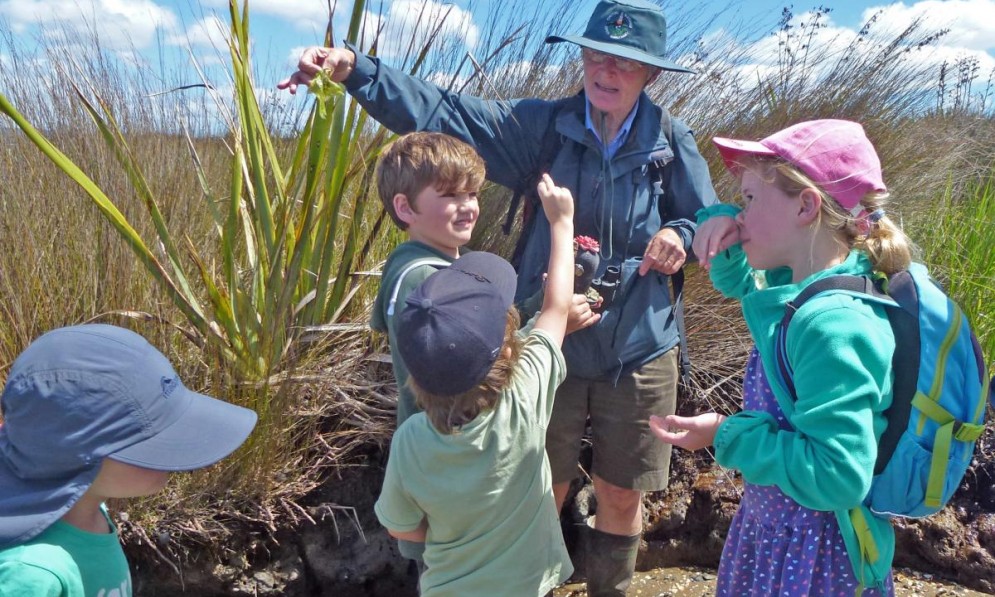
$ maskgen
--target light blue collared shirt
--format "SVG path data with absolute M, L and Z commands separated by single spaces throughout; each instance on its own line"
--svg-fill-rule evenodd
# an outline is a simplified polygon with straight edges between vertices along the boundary
M 621 126 L 614 139 L 606 145 L 594 124 L 591 112 L 591 105 L 589 101 L 586 104 L 586 115 L 585 122 L 587 129 L 594 133 L 595 137 L 601 142 L 605 157 L 611 159 L 617 151 L 626 141 L 636 114 L 638 109 L 639 102 L 637 101 Z

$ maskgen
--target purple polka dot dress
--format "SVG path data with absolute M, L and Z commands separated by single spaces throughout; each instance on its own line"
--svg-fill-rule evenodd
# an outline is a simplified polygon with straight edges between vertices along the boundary
M 832 512 L 811 510 L 802 506 L 773 486 L 758 486 L 745 482 L 740 506 L 731 524 L 722 554 L 717 583 L 717 596 L 853 596 L 859 584 L 853 573 L 836 518 Z M 772 393 L 758 353 L 754 347 L 748 362 L 744 382 L 744 409 L 766 411 L 775 417 L 781 429 L 792 429 Z M 886 583 L 886 591 L 864 590 L 863 596 L 894 595 L 893 580 L 889 573 Z

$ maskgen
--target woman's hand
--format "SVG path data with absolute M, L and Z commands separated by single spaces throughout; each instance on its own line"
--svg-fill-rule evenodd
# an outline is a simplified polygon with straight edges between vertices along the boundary
M 651 270 L 657 271 L 663 274 L 670 275 L 675 274 L 684 265 L 687 256 L 684 247 L 683 240 L 678 232 L 672 228 L 664 227 L 654 235 L 648 244 L 640 264 L 639 273 L 643 277 Z
M 694 239 L 692 244 L 692 248 L 700 263 L 705 269 L 709 269 L 712 258 L 720 252 L 739 242 L 739 228 L 734 218 L 729 216 L 713 216 L 697 227 Z
M 650 421 L 651 432 L 660 440 L 690 451 L 701 449 L 712 445 L 719 426 L 724 421 L 726 417 L 717 413 L 711 412 L 688 417 L 672 415 L 662 418 L 651 414 Z
M 311 47 L 303 52 L 298 64 L 298 70 L 288 77 L 277 84 L 278 89 L 287 89 L 291 94 L 295 94 L 299 85 L 308 86 L 319 71 L 326 70 L 333 81 L 342 82 L 350 75 L 355 65 L 356 56 L 352 51 L 345 48 Z

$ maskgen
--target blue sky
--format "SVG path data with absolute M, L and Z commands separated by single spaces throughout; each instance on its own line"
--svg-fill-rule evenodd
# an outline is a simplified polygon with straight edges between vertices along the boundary
M 226 0 L 0 0 L 0 24 L 13 33 L 15 41 L 29 48 L 42 37 L 71 51 L 72 28 L 88 27 L 100 36 L 101 45 L 140 66 L 164 64 L 168 67 L 190 71 L 191 79 L 198 77 L 190 65 L 192 56 L 203 66 L 220 60 L 212 46 L 224 49 L 220 30 L 229 18 Z M 881 10 L 880 22 L 896 31 L 920 15 L 931 28 L 947 27 L 950 31 L 936 50 L 921 58 L 937 65 L 967 57 L 976 60 L 983 79 L 995 70 L 995 0 L 926 0 L 903 2 L 825 0 L 821 2 L 833 9 L 818 38 L 827 46 L 848 43 L 867 17 Z M 271 88 L 278 79 L 291 71 L 302 48 L 321 42 L 329 0 L 250 0 L 254 61 L 264 65 L 257 77 L 257 86 Z M 699 16 L 711 16 L 724 7 L 731 7 L 710 28 L 710 35 L 737 37 L 737 27 L 748 21 L 752 32 L 772 32 L 786 3 L 769 0 L 730 0 L 696 5 Z M 450 33 L 471 50 L 483 35 L 484 19 L 495 3 L 509 0 L 456 0 L 449 8 Z M 413 21 L 424 1 L 437 11 L 447 9 L 435 0 L 386 0 L 368 2 L 368 11 L 383 8 L 387 25 L 398 30 Z M 743 67 L 762 71 L 776 41 L 754 37 L 736 40 L 751 48 L 754 64 Z M 564 21 L 563 32 L 579 31 L 596 0 L 577 0 L 572 22 Z M 352 0 L 340 0 L 337 10 L 338 35 L 343 37 Z M 687 4 L 667 0 L 664 5 L 672 24 Z M 793 10 L 800 21 L 810 6 L 795 4 Z M 0 61 L 10 59 L 0 50 Z M 565 15 L 550 15 L 562 20 Z

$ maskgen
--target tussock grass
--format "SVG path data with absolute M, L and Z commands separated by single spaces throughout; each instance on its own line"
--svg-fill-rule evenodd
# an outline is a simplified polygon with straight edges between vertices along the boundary
M 0 233 L 8 250 L 0 252 L 0 365 L 2 371 L 31 340 L 52 327 L 97 320 L 130 325 L 163 349 L 192 388 L 242 404 L 269 405 L 250 441 L 235 457 L 210 470 L 179 477 L 166 493 L 130 505 L 124 533 L 151 557 L 173 565 L 189 548 L 203 548 L 223 558 L 238 549 L 233 530 L 245 523 L 264 533 L 321 516 L 301 500 L 330 474 L 383 447 L 393 429 L 395 390 L 389 369 L 373 358 L 384 351 L 384 340 L 359 331 L 340 331 L 289 350 L 266 385 L 247 378 L 189 329 L 181 313 L 85 195 L 4 120 L 0 122 L 0 160 L 5 178 L 0 193 Z M 993 119 L 964 100 L 953 106 L 937 99 L 951 90 L 919 83 L 924 75 L 914 53 L 927 51 L 940 35 L 919 22 L 882 46 L 869 43 L 877 23 L 871 20 L 851 47 L 839 55 L 816 52 L 787 16 L 775 32 L 743 26 L 734 36 L 742 40 L 782 39 L 778 61 L 765 78 L 744 79 L 738 66 L 753 61 L 745 45 L 706 36 L 711 20 L 696 13 L 715 9 L 703 5 L 670 11 L 672 54 L 686 57 L 700 75 L 663 75 L 650 90 L 651 95 L 693 126 L 723 201 L 736 200 L 733 187 L 708 139 L 714 135 L 759 138 L 799 120 L 835 116 L 863 122 L 880 152 L 897 213 L 924 248 L 925 261 L 941 271 L 956 298 L 972 314 L 990 361 L 995 359 L 991 259 Z M 13 58 L 0 64 L 0 87 L 15 106 L 103 189 L 150 246 L 157 238 L 141 200 L 65 81 L 76 76 L 108 103 L 159 203 L 167 226 L 218 269 L 224 248 L 214 221 L 218 206 L 204 196 L 198 169 L 218 198 L 230 193 L 233 138 L 214 115 L 218 112 L 207 89 L 160 94 L 196 80 L 190 71 L 165 73 L 127 67 L 102 48 L 96 38 L 82 40 L 71 64 L 56 45 L 41 46 L 48 63 L 36 61 L 0 24 L 0 52 Z M 446 35 L 429 36 L 432 46 L 389 58 L 389 62 L 469 93 L 495 98 L 558 97 L 578 91 L 581 77 L 577 50 L 569 44 L 542 45 L 546 34 L 582 30 L 583 18 L 564 0 L 511 1 L 494 4 L 472 56 Z M 737 305 L 716 295 L 702 273 L 692 267 L 687 293 L 688 325 L 695 372 L 681 411 L 737 409 L 740 378 L 750 344 Z M 348 271 L 376 270 L 401 237 L 372 199 L 366 209 L 342 217 L 334 251 L 349 251 Z M 364 170 L 391 136 L 357 114 L 345 189 L 351 198 L 372 191 Z M 511 243 L 497 231 L 506 209 L 507 190 L 491 185 L 484 194 L 484 213 L 472 245 L 508 255 Z M 263 118 L 275 130 L 274 151 L 281 160 L 294 156 L 297 131 L 281 129 L 303 118 L 294 110 L 263 103 Z M 341 290 L 353 298 L 338 321 L 364 324 L 376 278 L 351 274 Z M 549 14 L 574 14 L 573 24 L 548 19 Z M 194 133 L 188 143 L 176 123 L 185 121 Z M 824 14 L 816 12 L 808 31 L 816 31 Z

